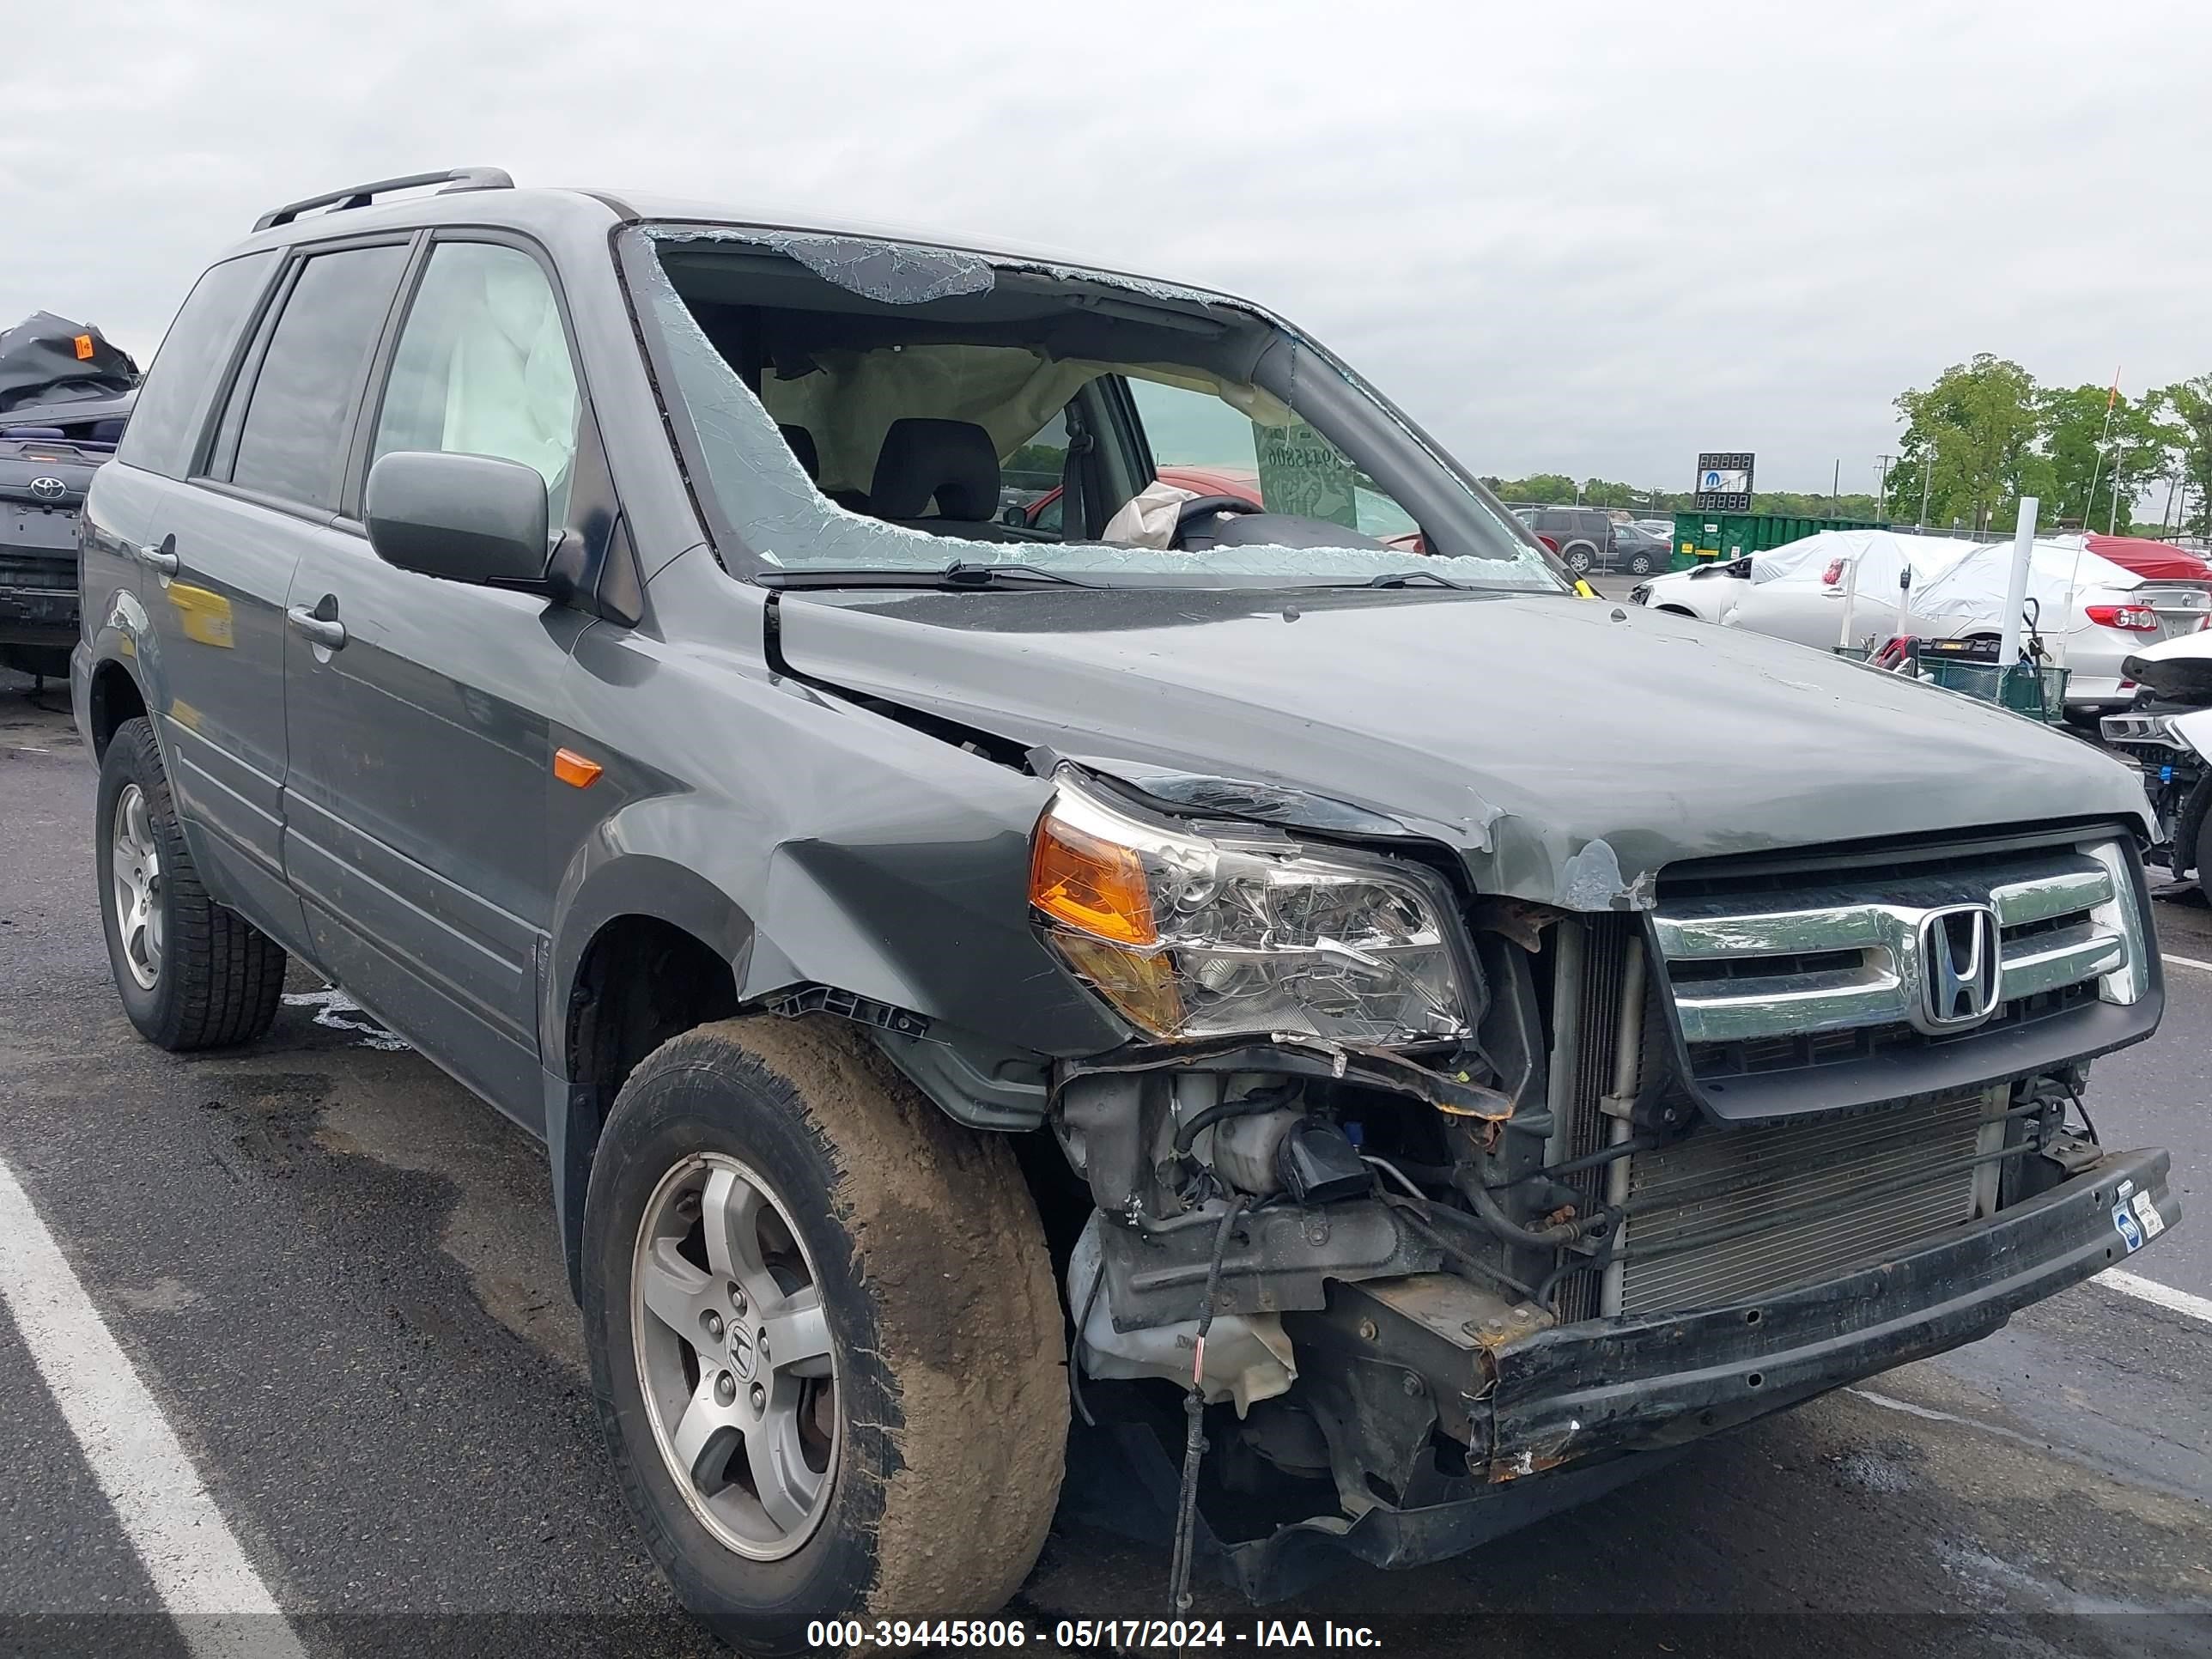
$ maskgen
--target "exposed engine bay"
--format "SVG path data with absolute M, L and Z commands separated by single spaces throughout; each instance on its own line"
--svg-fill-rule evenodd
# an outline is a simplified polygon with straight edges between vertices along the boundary
M 1460 1545 L 1487 1534 L 1510 1482 L 1573 1464 L 1581 1494 L 1650 1466 L 1638 1457 L 1817 1394 L 1915 1352 L 1762 1365 L 1791 1324 L 1848 1337 L 1849 1275 L 2026 1204 L 2103 1160 L 2077 1103 L 2087 1066 L 2072 1062 L 1873 1102 L 1850 1096 L 1851 1066 L 1922 1046 L 1924 1025 L 1799 1035 L 1822 1020 L 1800 999 L 1859 993 L 1839 952 L 1770 955 L 1725 875 L 1662 891 L 1656 915 L 1580 915 L 1524 902 L 1461 898 L 1472 941 L 1437 1006 L 1466 1036 L 1388 1049 L 1312 1031 L 1180 1041 L 1055 1068 L 1049 1126 L 1094 1204 L 1065 1267 L 1086 1415 L 1113 1382 L 1195 1391 L 1206 1402 L 1212 1458 L 1200 1505 L 1247 1589 L 1263 1597 L 1294 1587 L 1281 1544 L 1301 1528 L 1367 1538 L 1370 1559 L 1391 1559 L 1451 1516 Z M 2021 1025 L 2067 1012 L 2124 958 L 2122 884 L 2094 852 L 1997 849 L 1968 880 L 2002 919 L 2036 914 L 1999 935 L 2045 945 L 2007 952 L 2012 989 L 2045 984 L 2014 1010 Z M 1719 1378 L 1631 1404 L 1638 1370 L 1683 1368 L 1715 1309 L 1728 1309 Z M 1112 998 L 1150 993 L 1078 952 Z M 1710 1109 L 1734 1091 L 1755 1116 L 1729 1122 Z M 1917 895 L 1923 878 L 1889 873 L 1887 891 Z M 1699 950 L 1726 936 L 1743 966 Z M 1759 876 L 1752 889 L 1772 904 L 1778 878 Z

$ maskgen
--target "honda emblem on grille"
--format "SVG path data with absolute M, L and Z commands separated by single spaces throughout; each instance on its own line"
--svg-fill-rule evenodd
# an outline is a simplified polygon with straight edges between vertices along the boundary
M 2000 930 L 1994 909 L 1987 904 L 1967 904 L 1924 912 L 1918 927 L 1922 972 L 1921 1024 L 1929 1030 L 1951 1030 L 1977 1024 L 1988 1018 L 1996 1003 L 2000 956 Z
M 60 500 L 66 493 L 67 486 L 63 479 L 49 476 L 42 476 L 31 479 L 27 487 L 32 495 L 41 500 Z

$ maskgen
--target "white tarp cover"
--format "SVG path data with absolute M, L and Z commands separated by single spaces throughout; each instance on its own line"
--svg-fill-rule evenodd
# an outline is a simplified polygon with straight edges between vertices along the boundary
M 1828 565 L 1839 558 L 1856 563 L 1856 603 L 1869 608 L 1895 605 L 1899 572 L 1909 562 L 1913 574 L 1910 609 L 1915 617 L 1928 620 L 2001 621 L 2014 544 L 2010 540 L 1988 544 L 1880 530 L 1822 532 L 1753 556 L 1754 581 L 1820 581 Z M 2073 612 L 2072 594 L 2090 587 L 2128 590 L 2141 585 L 2142 577 L 2074 544 L 2039 540 L 2033 546 L 2027 594 L 2039 601 L 2041 625 L 2056 629 Z
M 1760 584 L 1781 580 L 1820 581 L 1828 564 L 1841 558 L 1858 566 L 1856 592 L 1862 600 L 1878 596 L 1893 600 L 1899 571 L 1909 562 L 1912 569 L 1914 589 L 1919 591 L 1975 550 L 1978 544 L 1959 539 L 1877 530 L 1824 531 L 1753 556 L 1753 581 Z
M 2027 596 L 2037 602 L 2039 628 L 2047 632 L 2063 632 L 2077 619 L 2080 593 L 2089 588 L 2127 591 L 2142 586 L 2143 578 L 2087 550 L 2039 540 L 2032 546 Z M 1982 545 L 1922 590 L 1917 575 L 1911 609 L 1917 615 L 1934 620 L 2002 621 L 2014 553 L 2012 542 Z

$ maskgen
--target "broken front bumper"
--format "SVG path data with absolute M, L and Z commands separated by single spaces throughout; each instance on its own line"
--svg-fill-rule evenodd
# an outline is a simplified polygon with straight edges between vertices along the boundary
M 1344 1417 L 1359 1425 L 1367 1464 L 1389 1464 L 1389 1446 L 1405 1451 L 1386 1479 L 1403 1481 L 1400 1504 L 1378 1503 L 1354 1517 L 1319 1516 L 1223 1549 L 1227 1577 L 1261 1601 L 1296 1591 L 1322 1568 L 1316 1552 L 1330 1543 L 1380 1567 L 1409 1566 L 1452 1555 L 1621 1485 L 1692 1440 L 1990 1334 L 2017 1311 L 2123 1260 L 2180 1217 L 2167 1188 L 2168 1154 L 2149 1151 L 2111 1154 L 2086 1173 L 1976 1224 L 1839 1278 L 1706 1310 L 1541 1328 L 1532 1309 L 1511 1309 L 1462 1280 L 1439 1274 L 1332 1286 L 1326 1314 L 1287 1316 L 1310 1387 L 1344 1379 Z M 1467 1476 L 1442 1481 L 1413 1455 L 1422 1420 L 1401 1407 L 1432 1401 L 1427 1424 L 1468 1440 Z
M 1631 1320 L 1593 1321 L 1541 1331 L 1492 1351 L 1495 1380 L 1488 1394 L 1492 1479 L 1503 1480 L 1603 1452 L 1673 1445 L 1992 1333 L 2014 1312 L 2122 1260 L 2180 1216 L 2166 1184 L 2170 1159 L 2163 1150 L 2114 1153 L 2075 1179 L 1906 1253 L 1841 1277 L 1723 1308 Z M 2152 1228 L 2136 1203 L 2145 1194 L 2160 1219 Z

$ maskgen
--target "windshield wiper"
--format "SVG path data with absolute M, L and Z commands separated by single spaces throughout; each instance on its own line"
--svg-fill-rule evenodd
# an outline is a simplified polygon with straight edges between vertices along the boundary
M 1016 562 L 997 562 L 956 560 L 939 573 L 945 582 L 962 586 L 992 586 L 1039 582 L 1079 586 L 1092 586 L 1056 570 Z
M 1417 569 L 1410 571 L 1381 573 L 1360 585 L 1370 588 L 1395 588 L 1406 586 L 1417 580 L 1430 582 L 1443 587 L 1468 592 L 1468 585 L 1454 581 L 1432 570 Z
M 957 560 L 941 568 L 787 568 L 758 572 L 755 579 L 763 585 L 781 589 L 836 588 L 1013 589 L 1041 584 L 1090 588 L 1097 586 L 1058 571 L 1023 563 Z

